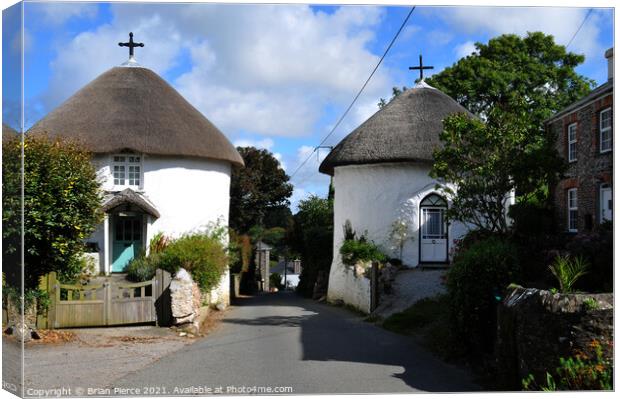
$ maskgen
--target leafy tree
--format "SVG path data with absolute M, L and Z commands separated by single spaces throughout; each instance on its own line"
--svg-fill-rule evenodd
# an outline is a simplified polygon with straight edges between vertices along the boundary
M 407 90 L 407 87 L 403 86 L 401 90 L 397 87 L 393 87 L 392 90 L 392 98 L 390 99 L 393 99 L 399 95 L 403 92 Z M 382 98 L 381 97 L 377 105 L 378 105 L 379 108 L 384 108 L 387 104 L 389 102 Z
M 522 168 L 532 175 L 538 175 L 541 182 L 554 172 L 561 163 L 548 165 L 540 160 L 523 165 L 523 156 L 519 157 L 516 149 L 526 145 L 524 141 L 525 135 L 520 123 L 515 120 L 513 124 L 503 123 L 497 125 L 487 124 L 463 114 L 448 116 L 444 121 L 444 130 L 439 136 L 444 145 L 443 149 L 434 151 L 434 161 L 430 176 L 453 184 L 441 188 L 452 200 L 452 205 L 447 211 L 447 218 L 454 220 L 458 220 L 470 223 L 482 230 L 502 233 L 507 232 L 509 227 L 505 214 L 513 191 L 516 187 L 515 172 Z M 554 153 L 550 153 L 547 158 L 555 161 Z
M 446 93 L 478 117 L 477 121 L 462 115 L 446 118 L 441 138 L 444 148 L 435 152 L 435 163 L 432 173 L 433 177 L 458 185 L 458 192 L 447 191 L 454 197 L 454 204 L 447 215 L 453 219 L 469 222 L 484 230 L 500 232 L 507 230 L 504 215 L 508 193 L 513 191 L 525 201 L 535 196 L 542 203 L 549 200 L 547 188 L 553 184 L 565 166 L 554 147 L 555 138 L 545 132 L 543 122 L 554 113 L 586 95 L 595 82 L 576 73 L 574 68 L 584 61 L 584 56 L 568 52 L 565 47 L 555 44 L 553 37 L 535 31 L 522 38 L 514 34 L 503 35 L 490 40 L 488 44 L 476 43 L 477 52 L 459 60 L 456 64 L 427 79 L 428 84 Z M 393 98 L 401 93 L 400 89 L 394 88 Z
M 95 170 L 90 161 L 90 154 L 75 143 L 42 137 L 25 136 L 23 145 L 24 189 L 23 203 L 24 209 L 24 281 L 26 289 L 37 287 L 39 277 L 53 271 L 58 272 L 61 278 L 72 280 L 81 271 L 80 259 L 85 247 L 84 240 L 94 231 L 102 216 L 100 210 L 101 196 Z M 12 286 L 19 286 L 21 277 L 20 258 L 22 233 L 21 222 L 21 160 L 22 144 L 19 137 L 3 141 L 3 173 L 2 177 L 3 197 L 3 258 L 7 283 Z
M 230 226 L 240 233 L 246 233 L 254 226 L 264 226 L 265 219 L 268 214 L 282 212 L 282 207 L 288 207 L 293 188 L 289 182 L 289 178 L 279 164 L 278 160 L 267 150 L 260 150 L 253 147 L 238 147 L 237 149 L 245 161 L 245 167 L 235 167 L 232 172 L 231 183 Z
M 564 46 L 555 44 L 553 36 L 538 32 L 529 33 L 523 38 L 513 34 L 507 34 L 491 39 L 488 44 L 476 43 L 477 52 L 461 59 L 454 65 L 427 79 L 427 83 L 449 95 L 471 112 L 485 119 L 492 119 L 492 110 L 497 109 L 503 113 L 518 113 L 525 118 L 524 123 L 532 136 L 539 136 L 543 128 L 543 121 L 559 110 L 574 102 L 588 93 L 595 82 L 576 73 L 575 68 L 585 60 L 585 56 L 567 52 Z
M 321 273 L 327 279 L 332 260 L 333 252 L 333 200 L 312 196 L 299 202 L 299 211 L 294 215 L 295 225 L 290 240 L 292 250 L 300 254 L 303 266 L 297 291 L 305 296 L 312 296 L 315 284 Z

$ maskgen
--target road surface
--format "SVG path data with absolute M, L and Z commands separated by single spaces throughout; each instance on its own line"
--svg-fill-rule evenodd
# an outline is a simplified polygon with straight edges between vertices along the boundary
M 177 395 L 219 393 L 307 394 L 330 393 L 408 393 L 418 391 L 447 392 L 481 390 L 472 381 L 472 376 L 463 370 L 444 363 L 418 345 L 409 337 L 397 335 L 364 321 L 361 317 L 343 309 L 301 298 L 292 293 L 263 294 L 243 301 L 229 311 L 219 327 L 208 336 L 140 370 L 115 381 L 109 388 L 112 393 L 124 394 Z

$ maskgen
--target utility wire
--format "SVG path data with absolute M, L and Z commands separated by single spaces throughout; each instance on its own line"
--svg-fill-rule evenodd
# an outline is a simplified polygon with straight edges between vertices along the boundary
M 575 38 L 585 24 L 587 20 L 591 14 L 593 10 L 591 7 L 583 20 L 581 24 L 573 35 L 572 37 L 568 43 L 565 48 L 568 49 L 568 48 L 572 43 Z
M 413 6 L 409 12 L 398 30 L 378 62 L 365 82 L 341 117 L 330 131 L 299 166 L 295 170 L 291 175 L 291 180 L 308 161 L 317 150 L 318 148 L 322 146 L 325 142 L 335 131 L 351 109 L 381 64 L 402 31 L 406 25 L 416 6 Z

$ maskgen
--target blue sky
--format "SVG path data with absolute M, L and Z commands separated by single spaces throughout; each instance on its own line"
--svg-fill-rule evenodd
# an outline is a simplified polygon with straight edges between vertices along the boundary
M 409 7 L 269 5 L 158 4 L 153 3 L 25 3 L 25 126 L 30 126 L 84 85 L 106 70 L 127 60 L 127 50 L 116 43 L 127 40 L 130 29 L 146 46 L 135 51 L 138 61 L 161 75 L 228 136 L 236 145 L 254 145 L 272 150 L 290 175 L 330 130 L 366 79 L 409 11 Z M 419 53 L 438 72 L 474 50 L 474 44 L 504 33 L 524 34 L 528 31 L 541 31 L 553 35 L 559 44 L 567 44 L 588 12 L 588 8 L 514 7 L 417 7 L 403 32 L 369 85 L 347 117 L 325 144 L 333 145 L 377 110 L 376 103 L 380 97 L 389 97 L 393 86 L 411 85 L 417 75 L 407 69 L 417 63 Z M 586 61 L 577 71 L 601 84 L 608 78 L 603 51 L 613 45 L 613 9 L 595 9 L 568 49 L 586 55 Z M 9 124 L 16 124 L 17 84 L 6 75 L 17 67 L 10 59 L 19 49 L 15 37 L 20 28 L 10 9 L 3 12 L 3 53 L 4 57 L 3 118 Z M 318 164 L 327 151 L 320 151 L 294 177 L 294 203 L 310 194 L 325 195 L 329 178 L 318 173 Z

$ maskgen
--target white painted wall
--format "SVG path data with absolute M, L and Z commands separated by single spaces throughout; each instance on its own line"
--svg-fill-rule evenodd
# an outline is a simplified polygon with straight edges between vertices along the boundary
M 328 300 L 336 300 L 357 295 L 348 291 L 358 289 L 365 290 L 364 286 L 355 288 L 359 284 L 351 282 L 352 277 L 344 269 L 339 252 L 343 239 L 343 227 L 347 219 L 359 236 L 367 231 L 367 237 L 393 257 L 399 257 L 398 250 L 389 239 L 392 223 L 398 219 L 406 221 L 413 239 L 408 241 L 403 248 L 403 263 L 410 267 L 416 267 L 419 262 L 419 202 L 429 194 L 434 192 L 444 195 L 434 188 L 438 182 L 429 176 L 430 165 L 407 163 L 387 164 L 353 165 L 336 167 L 334 175 L 335 198 L 334 205 L 334 255 L 330 273 L 328 292 Z M 449 224 L 448 233 L 449 252 L 454 248 L 454 240 L 462 237 L 469 229 L 464 225 L 456 222 Z M 354 300 L 359 303 L 359 299 Z
M 220 220 L 224 226 L 228 224 L 230 180 L 231 165 L 227 162 L 196 158 L 171 157 L 142 155 L 142 176 L 141 187 L 130 187 L 141 193 L 153 203 L 160 213 L 161 217 L 153 222 L 147 232 L 147 242 L 155 234 L 160 231 L 172 236 L 176 236 L 205 227 L 208 223 Z M 102 188 L 107 191 L 120 191 L 127 187 L 114 187 L 111 169 L 112 155 L 97 155 L 93 160 L 102 181 Z
M 227 162 L 196 158 L 142 155 L 142 174 L 141 187 L 130 187 L 145 196 L 159 211 L 160 217 L 155 220 L 149 218 L 146 228 L 146 244 L 156 233 L 161 232 L 168 236 L 176 237 L 189 232 L 203 230 L 210 224 L 219 223 L 228 227 L 228 220 L 230 197 L 230 185 L 231 165 Z M 92 161 L 96 168 L 104 191 L 122 191 L 125 187 L 114 187 L 111 167 L 113 154 L 94 156 Z M 213 294 L 228 304 L 229 278 L 227 272 L 218 288 Z M 105 237 L 103 223 L 88 241 L 98 243 L 102 252 L 105 247 Z M 105 272 L 105 268 L 102 255 L 101 270 Z

